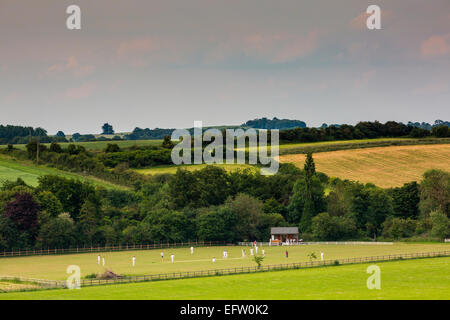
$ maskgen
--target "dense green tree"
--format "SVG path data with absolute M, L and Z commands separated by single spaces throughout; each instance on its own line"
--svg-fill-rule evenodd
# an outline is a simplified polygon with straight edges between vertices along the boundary
M 73 141 L 77 142 L 78 140 L 81 136 L 81 134 L 79 133 L 74 133 L 72 136 Z
M 84 238 L 86 243 L 98 243 L 100 239 L 99 238 L 99 231 L 98 229 L 100 225 L 101 221 L 101 217 L 102 215 L 100 209 L 96 203 L 88 199 L 84 203 L 80 210 L 79 221 L 79 226 Z
M 19 177 L 19 178 L 16 179 L 16 181 L 10 181 L 8 180 L 3 182 L 3 184 L 0 190 L 4 191 L 11 190 L 16 187 L 20 186 L 27 187 L 26 182 L 25 184 L 24 180 Z
M 189 205 L 197 206 L 199 202 L 199 194 L 197 182 L 195 177 L 193 173 L 183 169 L 178 169 L 176 173 L 169 183 L 169 191 L 172 202 L 175 208 L 181 208 L 185 207 Z
M 350 217 L 338 216 L 330 216 L 327 212 L 319 214 L 312 219 L 312 234 L 316 240 L 323 241 L 328 241 L 349 239 L 353 238 L 357 236 L 357 230 L 356 226 L 354 222 Z
M 327 206 L 327 212 L 332 216 L 342 216 L 350 214 L 351 204 L 353 194 L 352 190 L 353 186 L 350 182 L 337 179 L 333 183 L 331 190 L 326 198 Z
M 60 145 L 61 144 L 55 143 L 57 142 L 52 142 L 49 149 L 50 152 L 61 153 L 63 152 L 63 150 Z
M 417 226 L 417 221 L 410 218 L 405 219 L 396 217 L 389 217 L 383 224 L 383 230 L 382 234 L 384 237 L 397 239 L 411 237 L 416 230 Z
M 239 239 L 236 228 L 237 222 L 238 221 L 237 214 L 229 208 L 222 206 L 218 207 L 211 207 L 202 211 L 196 219 L 197 231 L 198 239 L 205 241 L 229 241 L 231 242 Z
M 304 163 L 304 168 L 306 179 L 311 179 L 316 173 L 315 164 L 311 152 L 308 152 L 306 156 L 305 165 Z
M 14 224 L 12 220 L 3 215 L 0 215 L 0 250 L 5 250 L 15 248 L 23 248 L 28 244 L 25 240 L 25 243 L 21 241 L 21 233 Z
M 76 231 L 74 222 L 67 213 L 63 213 L 57 217 L 50 220 L 46 223 L 41 226 L 39 233 L 39 238 L 41 246 L 45 247 L 54 248 L 67 248 L 71 246 L 76 244 Z
M 109 135 L 115 134 L 114 133 L 114 132 L 113 128 L 109 123 L 105 123 L 102 127 L 102 134 Z
M 199 200 L 198 205 L 201 206 L 218 205 L 223 203 L 231 193 L 230 186 L 227 173 L 225 169 L 215 166 L 206 166 L 204 169 L 198 170 L 194 172 L 194 176 L 196 180 L 197 187 Z
M 36 198 L 39 204 L 41 212 L 42 211 L 44 211 L 48 213 L 50 217 L 56 217 L 64 211 L 63 207 L 61 203 L 57 197 L 52 193 L 48 191 L 44 191 L 37 193 Z
M 40 143 L 39 144 L 37 140 L 34 140 L 29 142 L 28 143 L 26 146 L 26 149 L 28 153 L 28 158 L 30 159 L 34 159 L 37 157 L 37 153 L 38 147 L 39 145 L 39 153 L 42 154 L 45 150 L 46 152 L 47 148 L 44 144 Z
M 112 144 L 108 143 L 106 149 L 105 148 L 105 153 L 109 153 L 120 152 L 121 150 L 119 146 L 120 145 L 114 144 Z
M 375 237 L 381 233 L 382 225 L 386 218 L 393 215 L 392 201 L 387 192 L 382 189 L 370 184 L 364 186 L 360 185 L 355 185 L 354 196 L 352 203 L 350 216 L 354 219 L 358 229 L 366 231 L 368 236 Z
M 234 198 L 230 198 L 226 201 L 225 206 L 229 209 L 235 214 L 237 218 L 236 227 L 236 233 L 238 237 L 242 240 L 246 240 L 251 241 L 259 238 L 259 230 L 258 230 L 261 219 L 264 214 L 263 209 L 263 203 L 259 200 L 252 197 L 246 194 L 237 194 Z
M 404 184 L 402 187 L 397 188 L 393 188 L 390 192 L 392 198 L 393 208 L 393 212 L 395 216 L 403 218 L 417 218 L 419 211 L 419 200 L 420 202 L 419 193 L 419 186 L 416 181 Z
M 432 231 L 431 229 L 432 236 L 442 239 L 443 239 L 450 236 L 450 219 L 447 217 L 448 216 L 440 211 L 434 211 L 430 213 L 430 215 L 432 226 Z
M 448 216 L 450 216 L 450 173 L 440 170 L 430 170 L 424 173 L 422 182 L 420 184 L 420 202 L 419 207 L 422 214 L 426 216 L 429 215 L 430 212 L 439 210 Z
M 182 212 L 166 209 L 159 209 L 148 214 L 140 226 L 146 230 L 147 234 L 146 238 L 152 241 L 177 242 L 185 241 L 189 239 L 191 240 L 195 239 L 195 235 L 189 235 L 185 232 L 188 230 L 187 226 L 189 222 L 186 217 Z
M 163 139 L 162 146 L 163 148 L 172 149 L 174 146 L 174 144 L 171 139 L 171 136 L 166 135 L 166 137 L 165 135 Z
M 67 179 L 59 176 L 47 175 L 39 178 L 38 192 L 44 191 L 48 191 L 54 194 L 62 204 L 64 212 L 68 212 L 75 221 L 77 222 L 81 207 L 87 199 L 89 195 L 95 194 L 95 189 L 91 184 L 72 179 Z
M 441 126 L 436 126 L 432 128 L 431 134 L 436 137 L 442 138 L 446 137 L 450 137 L 450 128 L 446 125 L 439 125 Z
M 295 183 L 288 207 L 287 221 L 296 224 L 301 223 L 302 232 L 307 232 L 311 227 L 311 220 L 317 213 L 325 211 L 326 205 L 324 198 L 324 188 L 321 182 L 316 176 L 312 176 L 309 180 L 305 178 L 300 179 Z
M 285 216 L 286 212 L 286 208 L 276 200 L 274 198 L 270 198 L 264 202 L 263 211 L 266 213 L 277 213 L 283 215 L 281 216 Z

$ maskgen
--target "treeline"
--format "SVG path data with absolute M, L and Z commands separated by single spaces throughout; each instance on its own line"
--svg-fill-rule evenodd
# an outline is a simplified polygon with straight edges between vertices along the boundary
M 146 140 L 159 139 L 163 139 L 165 135 L 166 136 L 170 136 L 175 129 L 160 129 L 162 128 L 148 129 L 150 128 L 143 129 L 136 127 L 133 131 L 133 132 L 124 136 L 125 141 L 126 140 Z
M 438 127 L 444 125 L 448 127 L 450 127 L 450 122 L 448 121 L 439 120 L 435 120 L 434 124 L 432 124 L 424 122 L 421 123 L 417 122 L 413 122 L 409 121 L 407 125 L 409 126 L 416 127 L 424 129 L 431 131 L 434 127 Z
M 360 122 L 354 126 L 350 125 L 330 126 L 318 128 L 298 128 L 280 131 L 280 140 L 288 142 L 310 142 L 325 141 L 342 140 L 367 139 L 397 137 L 407 137 L 420 138 L 429 136 L 440 137 L 450 137 L 450 130 L 448 126 L 444 124 L 433 127 L 431 131 L 417 127 L 407 125 L 398 122 L 390 121 L 383 124 L 377 121 L 373 122 Z
M 7 126 L 0 125 L 0 144 L 24 144 L 30 141 L 30 137 L 39 137 L 44 142 L 51 142 L 51 138 L 47 136 L 47 131 L 41 128 L 24 127 L 20 126 L 6 125 Z
M 282 130 L 296 128 L 306 128 L 306 123 L 303 121 L 297 120 L 283 119 L 279 119 L 275 117 L 273 119 L 269 119 L 265 117 L 248 121 L 241 126 L 248 127 L 258 129 L 277 129 Z
M 0 191 L 0 249 L 62 247 L 89 245 L 151 243 L 155 241 L 221 240 L 226 241 L 268 241 L 271 227 L 284 226 L 299 226 L 302 239 L 307 240 L 347 240 L 396 239 L 411 237 L 422 239 L 441 239 L 450 236 L 450 193 L 450 173 L 436 170 L 427 171 L 420 183 L 412 182 L 401 187 L 385 190 L 372 185 L 337 179 L 329 179 L 326 175 L 316 172 L 313 158 L 309 155 L 303 171 L 290 164 L 282 164 L 278 173 L 272 176 L 266 176 L 247 170 L 228 173 L 222 168 L 211 166 L 192 172 L 179 169 L 175 175 L 156 175 L 149 179 L 136 184 L 133 191 L 108 190 L 82 182 L 54 176 L 41 177 L 36 188 L 25 185 L 21 180 L 5 183 Z M 326 187 L 330 192 L 325 195 Z

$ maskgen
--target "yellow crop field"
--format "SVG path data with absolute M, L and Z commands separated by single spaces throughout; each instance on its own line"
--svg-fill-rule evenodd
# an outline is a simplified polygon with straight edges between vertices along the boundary
M 400 186 L 407 182 L 414 181 L 420 181 L 424 172 L 430 169 L 438 169 L 450 171 L 450 144 L 438 144 L 436 145 L 425 145 L 395 146 L 347 150 L 315 153 L 313 156 L 316 164 L 316 170 L 326 173 L 329 176 L 358 181 L 365 183 L 371 182 L 378 186 L 385 188 Z M 302 168 L 304 164 L 305 154 L 280 155 L 280 162 L 291 162 Z

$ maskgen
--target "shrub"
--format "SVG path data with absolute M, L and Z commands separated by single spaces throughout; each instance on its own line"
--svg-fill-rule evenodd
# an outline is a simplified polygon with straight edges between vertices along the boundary
M 448 217 L 440 211 L 435 211 L 431 213 L 430 214 L 432 225 L 432 231 L 431 229 L 432 236 L 439 237 L 437 238 L 443 239 L 448 236 L 450 236 L 450 221 Z

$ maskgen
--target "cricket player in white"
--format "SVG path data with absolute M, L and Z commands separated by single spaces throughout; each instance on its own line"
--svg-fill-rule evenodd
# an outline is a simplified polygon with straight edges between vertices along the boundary
M 161 252 L 161 257 L 163 263 L 164 261 L 164 254 L 165 253 Z
M 321 252 L 321 261 L 325 260 L 324 259 L 324 254 L 325 253 Z
M 242 257 L 245 258 L 245 251 L 246 250 L 242 249 Z
M 104 267 L 105 265 L 105 258 L 103 256 L 102 261 Z
M 262 256 L 265 257 L 265 251 L 266 250 L 262 249 Z
M 101 262 L 101 258 L 99 254 L 98 256 L 98 262 L 99 266 Z
M 253 248 L 251 248 L 250 251 L 251 256 L 253 256 Z
M 192 247 L 190 249 L 192 255 L 194 252 L 194 247 Z
M 214 259 L 213 257 L 212 262 L 215 263 L 215 258 Z
M 255 246 L 255 251 L 256 255 L 258 252 L 258 248 L 259 247 Z
M 226 256 L 226 251 L 223 251 L 223 257 L 225 260 Z
M 134 255 L 132 258 L 132 265 L 134 268 L 135 264 L 136 259 Z
M 172 254 L 171 257 L 171 262 L 174 263 L 174 254 Z

